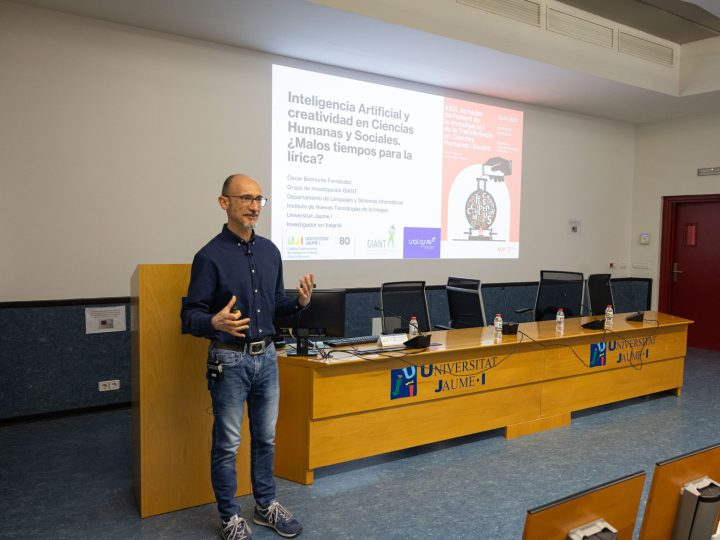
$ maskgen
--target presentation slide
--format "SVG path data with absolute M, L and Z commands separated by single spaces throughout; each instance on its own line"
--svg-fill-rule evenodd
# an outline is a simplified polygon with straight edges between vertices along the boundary
M 518 258 L 519 252 L 523 114 L 519 111 L 297 69 L 274 65 L 272 107 L 272 237 L 286 260 L 421 259 Z

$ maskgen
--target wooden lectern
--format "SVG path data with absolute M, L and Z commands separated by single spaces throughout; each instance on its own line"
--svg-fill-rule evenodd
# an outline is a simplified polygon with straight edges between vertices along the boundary
M 205 377 L 208 340 L 181 334 L 180 314 L 182 299 L 186 294 L 190 276 L 190 264 L 138 265 L 131 279 L 132 393 L 132 438 L 133 484 L 141 518 L 212 502 L 214 498 L 210 480 L 210 460 L 212 417 L 211 400 Z M 241 447 L 238 454 L 238 495 L 245 495 L 251 492 L 249 468 L 249 433 L 246 415 L 243 425 Z

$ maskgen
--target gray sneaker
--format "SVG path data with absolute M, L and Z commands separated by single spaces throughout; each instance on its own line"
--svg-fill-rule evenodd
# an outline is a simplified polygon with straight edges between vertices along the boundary
M 237 515 L 233 515 L 228 521 L 222 520 L 221 525 L 221 531 L 223 540 L 252 540 L 251 532 L 252 532 L 249 526 L 245 520 Z
M 254 523 L 272 528 L 280 535 L 287 538 L 291 538 L 297 536 L 302 530 L 302 525 L 294 517 L 292 513 L 285 508 L 277 501 L 273 501 L 266 509 L 262 509 L 256 506 L 253 517 Z

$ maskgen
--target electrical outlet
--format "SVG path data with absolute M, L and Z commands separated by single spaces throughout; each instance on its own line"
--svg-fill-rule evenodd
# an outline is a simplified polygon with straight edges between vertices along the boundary
M 98 391 L 102 392 L 120 390 L 120 380 L 114 380 L 98 381 Z

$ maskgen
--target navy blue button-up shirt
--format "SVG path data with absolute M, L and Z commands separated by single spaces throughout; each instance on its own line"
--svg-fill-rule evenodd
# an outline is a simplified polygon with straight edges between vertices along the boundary
M 228 343 L 260 340 L 276 333 L 272 322 L 276 312 L 280 316 L 287 316 L 302 309 L 297 300 L 285 297 L 281 255 L 279 251 L 270 240 L 252 233 L 251 239 L 247 242 L 238 237 L 224 225 L 222 231 L 200 250 L 194 257 L 187 297 L 181 309 L 182 332 Z M 236 305 L 241 313 L 241 318 L 250 317 L 250 328 L 245 331 L 245 340 L 214 329 L 211 324 L 212 317 L 227 305 L 232 295 L 236 295 Z

